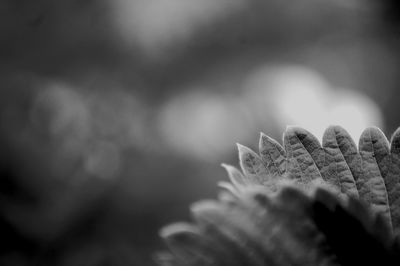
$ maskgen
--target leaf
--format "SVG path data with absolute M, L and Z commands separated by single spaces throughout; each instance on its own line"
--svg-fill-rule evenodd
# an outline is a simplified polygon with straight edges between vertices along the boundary
M 293 240 L 292 236 L 287 228 L 281 224 L 280 220 L 282 218 L 278 211 L 274 211 L 274 203 L 267 191 L 261 187 L 257 189 L 244 191 L 239 203 L 247 210 L 251 223 L 246 223 L 246 226 L 255 229 L 254 233 L 247 234 L 249 238 L 258 239 L 259 244 L 262 246 L 265 256 L 269 256 L 266 259 L 266 265 L 292 265 L 298 262 L 298 258 L 295 254 L 299 251 L 287 248 L 290 242 L 292 249 L 296 246 Z M 262 238 L 256 236 L 262 234 Z
M 385 183 L 388 194 L 388 197 L 390 208 L 393 228 L 396 233 L 400 233 L 400 128 L 398 128 L 393 135 L 391 140 L 390 153 L 389 161 L 387 162 L 389 165 L 388 169 L 387 174 L 384 178 Z
M 380 215 L 373 215 L 368 208 L 367 208 L 356 199 L 350 197 L 347 206 L 344 205 L 333 195 L 321 189 L 317 189 L 315 196 L 315 201 L 313 202 L 314 216 L 314 220 L 317 226 L 325 236 L 330 249 L 335 255 L 340 265 L 394 265 L 394 257 L 390 247 L 393 241 L 393 237 L 387 237 L 390 232 L 386 226 L 386 230 L 382 230 L 382 226 L 379 222 Z
M 236 188 L 239 188 L 243 186 L 251 184 L 251 181 L 246 178 L 236 167 L 226 164 L 221 164 L 222 167 L 227 171 L 230 181 L 234 184 Z
M 277 196 L 272 198 L 268 197 L 268 191 L 260 187 L 259 189 L 244 192 L 236 205 L 229 206 L 210 201 L 201 202 L 195 205 L 192 209 L 195 219 L 201 228 L 205 228 L 204 232 L 213 238 L 217 242 L 229 246 L 230 254 L 240 254 L 237 248 L 243 252 L 241 265 L 320 265 L 317 261 L 330 260 L 321 254 L 325 252 L 319 249 L 322 239 L 312 222 L 310 215 L 310 200 L 302 193 L 296 189 L 284 188 Z
M 336 126 L 332 127 L 335 132 L 337 142 L 343 156 L 353 176 L 354 180 L 358 179 L 358 178 L 361 174 L 361 158 L 358 152 L 358 149 L 356 144 L 346 130 L 339 126 Z
M 286 163 L 285 152 L 282 146 L 275 140 L 271 138 L 263 133 L 260 133 L 259 148 L 260 157 L 271 174 L 281 176 L 286 172 Z
M 232 194 L 232 193 L 225 190 L 222 190 L 218 192 L 218 197 L 219 201 L 223 202 L 227 204 L 235 204 L 237 199 L 237 196 Z
M 323 136 L 323 141 L 322 141 L 325 154 L 323 165 L 319 165 L 323 178 L 329 183 L 337 187 L 340 192 L 352 197 L 358 198 L 358 193 L 353 173 L 357 173 L 359 171 L 361 160 L 357 152 L 357 148 L 349 134 L 342 128 L 338 126 L 330 126 L 325 132 Z
M 202 201 L 192 205 L 191 210 L 194 218 L 205 235 L 220 245 L 225 248 L 224 256 L 218 260 L 229 260 L 229 262 L 221 265 L 248 265 L 261 266 L 270 261 L 271 257 L 266 255 L 258 241 L 258 237 L 249 237 L 249 235 L 261 235 L 256 233 L 255 229 L 251 226 L 252 222 L 246 212 L 237 208 L 233 209 L 213 201 Z M 232 212 L 234 209 L 237 212 Z
M 387 156 L 388 148 L 385 148 L 388 144 L 386 137 L 383 134 L 378 128 L 372 127 L 365 129 L 361 135 L 359 143 L 359 151 L 362 161 L 361 173 L 360 177 L 355 181 L 358 189 L 360 198 L 371 204 L 372 208 L 379 213 L 381 213 L 387 218 L 388 222 L 391 222 L 387 191 L 378 163 L 383 157 Z
M 293 187 L 284 187 L 274 199 L 272 207 L 273 212 L 272 213 L 279 217 L 279 223 L 283 224 L 290 233 L 296 242 L 298 242 L 308 250 L 320 244 L 317 238 L 317 232 L 315 227 L 310 218 L 311 204 L 310 198 L 307 196 L 300 190 Z
M 207 232 L 202 231 L 200 227 L 196 226 L 196 227 L 189 226 L 182 223 L 176 223 L 178 224 L 173 224 L 166 227 L 162 230 L 161 235 L 162 236 L 172 252 L 179 260 L 178 261 L 183 265 L 227 265 L 241 266 L 236 262 L 239 257 L 230 255 L 232 248 L 226 243 L 215 237 L 217 234 L 213 235 L 214 238 L 208 237 Z
M 157 252 L 153 257 L 154 261 L 158 264 L 156 265 L 165 266 L 183 266 L 182 264 L 178 262 L 176 257 L 172 254 L 168 252 Z
M 225 189 L 219 193 L 219 201 L 205 201 L 195 204 L 192 209 L 199 242 L 194 241 L 190 232 L 184 228 L 171 234 L 170 243 L 175 242 L 175 249 L 188 241 L 189 251 L 181 247 L 173 253 L 187 259 L 164 260 L 164 265 L 187 265 L 192 266 L 253 265 L 357 265 L 361 264 L 390 265 L 397 265 L 400 259 L 400 241 L 392 235 L 391 218 L 395 231 L 400 232 L 400 128 L 393 135 L 390 147 L 385 135 L 377 128 L 368 128 L 362 133 L 359 143 L 359 149 L 346 131 L 339 126 L 331 126 L 324 133 L 322 144 L 310 133 L 303 129 L 295 127 L 289 127 L 284 134 L 284 150 L 278 142 L 261 133 L 259 146 L 260 155 L 245 146 L 238 145 L 240 164 L 244 174 L 233 166 L 221 165 L 227 170 L 231 183 L 220 182 L 219 186 Z M 337 188 L 335 194 L 323 189 L 332 186 Z M 292 188 L 284 185 L 289 177 L 292 181 Z M 271 187 L 280 188 L 273 191 L 278 193 L 271 193 Z
M 184 223 L 174 223 L 176 224 L 169 225 L 165 227 L 160 231 L 160 235 L 165 241 L 169 247 L 176 257 L 183 261 L 188 261 L 192 264 L 199 261 L 206 262 L 209 258 L 211 254 L 206 250 L 207 245 L 204 240 L 200 234 L 199 229 L 195 226 Z
M 264 185 L 268 184 L 270 180 L 270 176 L 260 157 L 253 151 L 247 147 L 237 143 L 239 154 L 240 165 L 244 173 L 248 178 L 252 184 L 257 184 Z
M 284 134 L 284 145 L 287 156 L 287 171 L 289 175 L 299 181 L 300 184 L 308 188 L 314 179 L 322 179 L 322 178 L 318 168 L 314 160 L 315 157 L 319 162 L 322 151 L 318 141 L 312 134 L 301 128 L 295 127 L 288 127 Z
M 325 252 L 319 249 L 323 242 L 323 238 L 318 232 L 311 219 L 310 212 L 310 199 L 301 191 L 292 187 L 284 187 L 276 196 L 270 197 L 266 196 L 266 191 L 251 191 L 250 196 L 260 209 L 254 213 L 264 213 L 259 224 L 262 235 L 267 236 L 271 235 L 269 242 L 269 246 L 274 246 L 276 250 L 275 254 L 279 254 L 284 255 L 279 259 L 280 265 L 291 265 L 295 264 L 304 265 L 321 265 L 315 261 L 329 259 L 321 254 Z M 263 208 L 267 212 L 262 212 Z
M 356 199 L 348 197 L 346 201 L 340 199 L 333 194 L 321 188 L 317 189 L 315 193 L 307 195 L 296 187 L 286 187 L 281 189 L 279 193 L 271 196 L 267 188 L 259 187 L 246 188 L 241 191 L 234 205 L 216 201 L 204 201 L 196 203 L 191 208 L 196 225 L 179 224 L 168 227 L 161 233 L 173 253 L 178 259 L 174 260 L 170 258 L 166 262 L 173 262 L 177 265 L 231 266 L 298 265 L 361 265 L 365 264 L 384 265 L 397 265 L 396 245 L 385 223 L 382 224 L 381 216 L 373 213 Z
M 228 182 L 223 181 L 219 181 L 221 182 L 218 182 L 218 187 L 225 189 L 225 190 L 234 196 L 237 196 L 239 192 L 233 184 Z

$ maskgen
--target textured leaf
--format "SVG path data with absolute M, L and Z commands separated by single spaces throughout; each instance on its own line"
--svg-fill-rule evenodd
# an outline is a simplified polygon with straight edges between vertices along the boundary
M 322 180 L 319 170 L 314 160 L 314 158 L 321 161 L 322 151 L 319 142 L 312 134 L 303 129 L 296 127 L 288 127 L 284 134 L 284 146 L 286 150 L 287 158 L 287 171 L 291 178 L 295 178 L 302 185 L 307 188 L 312 184 L 314 180 L 318 179 Z
M 351 137 L 346 130 L 339 126 L 335 126 L 327 129 L 330 130 L 334 130 L 336 137 L 337 143 L 350 170 L 353 176 L 354 180 L 358 179 L 361 174 L 361 158 L 358 152 L 357 146 L 354 141 Z
M 371 127 L 364 130 L 360 138 L 359 145 L 359 151 L 362 161 L 362 173 L 356 181 L 357 187 L 359 191 L 360 198 L 371 204 L 373 209 L 387 217 L 388 222 L 391 222 L 389 205 L 388 204 L 388 197 L 385 184 L 377 162 L 388 155 L 388 143 L 386 138 L 378 128 Z
M 389 165 L 388 169 L 387 174 L 384 178 L 388 194 L 388 198 L 390 207 L 393 228 L 396 233 L 400 233 L 400 128 L 395 131 L 392 137 L 391 141 L 389 162 L 387 162 Z
M 360 170 L 360 158 L 357 152 L 356 146 L 351 138 L 345 130 L 337 126 L 331 126 L 324 133 L 322 142 L 325 153 L 325 157 L 322 165 L 318 165 L 321 171 L 323 178 L 330 184 L 335 185 L 340 192 L 352 197 L 358 197 L 358 192 L 353 174 Z
M 239 158 L 241 167 L 245 175 L 250 179 L 253 184 L 267 185 L 270 181 L 271 176 L 268 172 L 267 168 L 266 168 L 258 154 L 253 151 L 247 147 L 240 144 L 237 144 L 238 149 L 239 153 Z
M 260 134 L 259 148 L 260 156 L 265 165 L 268 169 L 271 174 L 281 176 L 285 173 L 286 167 L 286 161 L 285 152 L 282 146 L 276 141 L 263 133 Z
M 165 253 L 164 259 L 159 260 L 161 265 L 215 266 L 314 265 L 397 265 L 400 260 L 400 237 L 394 238 L 392 231 L 400 232 L 400 128 L 393 135 L 390 146 L 384 134 L 377 128 L 368 128 L 362 133 L 359 143 L 359 149 L 346 131 L 339 126 L 331 126 L 324 133 L 322 144 L 311 134 L 302 128 L 289 127 L 284 134 L 284 150 L 278 142 L 261 133 L 259 147 L 260 155 L 245 146 L 238 145 L 240 164 L 244 175 L 235 167 L 223 164 L 228 173 L 231 183 L 220 181 L 219 186 L 224 189 L 219 193 L 219 201 L 205 201 L 195 204 L 192 209 L 195 225 L 177 225 L 165 229 L 162 234 L 174 256 Z M 292 187 L 287 187 L 285 183 L 290 183 Z

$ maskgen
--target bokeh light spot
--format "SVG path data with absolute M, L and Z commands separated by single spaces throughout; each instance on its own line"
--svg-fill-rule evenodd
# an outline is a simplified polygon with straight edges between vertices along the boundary
M 381 111 L 375 102 L 364 94 L 353 90 L 336 88 L 328 83 L 318 72 L 303 66 L 288 65 L 279 67 L 263 67 L 251 74 L 248 79 L 246 85 L 248 98 L 254 100 L 253 104 L 266 112 L 272 112 L 277 123 L 282 127 L 289 125 L 294 125 L 304 127 L 321 140 L 323 133 L 328 126 L 333 125 L 340 125 L 347 129 L 356 142 L 364 129 L 369 126 L 374 126 L 383 127 L 382 115 Z

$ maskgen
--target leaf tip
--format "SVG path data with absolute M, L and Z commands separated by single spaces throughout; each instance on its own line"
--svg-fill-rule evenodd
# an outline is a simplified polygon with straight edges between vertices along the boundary
M 293 125 L 286 125 L 285 133 L 286 132 L 291 132 L 295 131 L 298 127 L 299 126 Z
M 190 205 L 190 210 L 192 214 L 196 217 L 201 216 L 201 214 L 207 213 L 208 211 L 216 209 L 218 206 L 218 202 L 217 202 L 213 200 L 203 200 L 201 201 L 195 202 Z
M 393 133 L 391 138 L 390 145 L 391 152 L 395 154 L 399 154 L 400 152 L 400 126 L 399 129 L 398 127 L 394 133 Z
M 239 143 L 236 143 L 239 153 L 239 155 L 240 157 L 245 154 L 254 153 L 254 151 L 253 151 L 249 148 Z
M 168 239 L 172 236 L 182 232 L 191 232 L 195 230 L 195 227 L 184 222 L 175 222 L 177 223 L 170 224 L 163 227 L 159 230 L 159 236 L 164 239 Z
M 383 144 L 386 146 L 384 147 L 389 147 L 389 142 L 381 129 L 375 126 L 371 126 L 364 129 L 364 130 L 361 134 L 359 142 L 359 146 L 360 150 L 364 150 L 365 148 L 365 144 L 370 142 L 375 143 L 378 141 Z
M 273 143 L 271 142 L 276 142 L 274 139 L 262 132 L 260 132 L 260 145 L 261 145 L 263 141 L 269 142 Z
M 260 138 L 268 136 L 266 134 L 260 131 L 259 134 Z
M 237 142 L 236 145 L 239 151 L 247 148 L 247 147 Z
M 222 163 L 219 165 L 223 168 L 227 170 L 228 168 L 229 170 L 230 165 L 229 165 L 225 163 Z
M 391 137 L 391 141 L 392 143 L 395 139 L 396 140 L 400 139 L 400 127 L 398 127 L 394 132 Z

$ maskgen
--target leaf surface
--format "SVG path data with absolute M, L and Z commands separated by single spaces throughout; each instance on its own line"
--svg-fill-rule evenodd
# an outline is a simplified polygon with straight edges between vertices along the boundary
M 300 184 L 308 188 L 315 179 L 322 179 L 320 172 L 313 158 L 320 160 L 322 150 L 318 141 L 310 132 L 298 127 L 288 127 L 284 134 L 284 145 L 287 156 L 287 173 L 293 178 L 299 181 Z
M 392 137 L 391 141 L 390 150 L 390 156 L 388 161 L 383 161 L 389 165 L 387 173 L 384 177 L 385 182 L 388 194 L 388 197 L 390 208 L 393 228 L 396 233 L 400 233 L 400 128 L 395 131 Z
M 263 133 L 260 134 L 259 149 L 260 157 L 271 174 L 281 176 L 285 173 L 286 167 L 286 161 L 285 152 L 282 146 L 275 140 L 271 138 Z
M 242 169 L 244 174 L 250 179 L 253 184 L 262 184 L 266 182 L 268 177 L 268 172 L 259 155 L 249 148 L 240 144 L 237 144 L 239 155 L 240 165 Z
M 386 138 L 382 132 L 377 128 L 372 127 L 365 129 L 361 135 L 359 143 L 359 152 L 362 160 L 360 177 L 355 181 L 359 192 L 360 198 L 371 204 L 373 210 L 384 215 L 391 224 L 390 212 L 386 188 L 381 171 L 378 165 L 378 161 L 382 163 L 382 158 L 386 157 L 388 153 L 388 143 Z
M 358 198 L 358 192 L 353 174 L 359 172 L 359 165 L 362 161 L 357 152 L 357 148 L 352 139 L 346 131 L 340 127 L 336 126 L 331 126 L 324 133 L 322 142 L 325 153 L 325 157 L 322 165 L 319 166 L 323 178 L 329 183 L 337 187 L 340 192 L 352 197 Z

